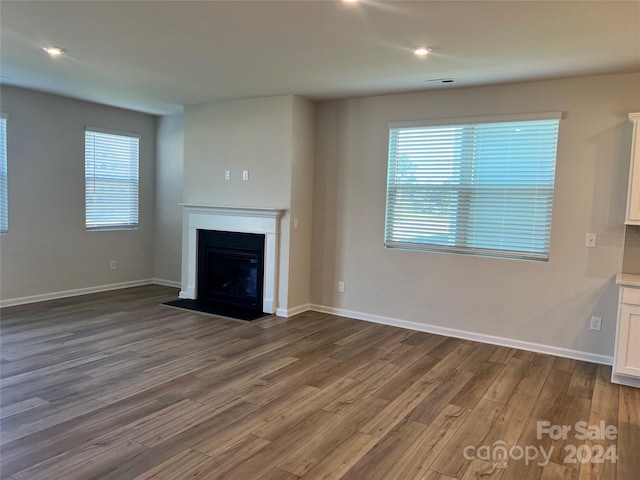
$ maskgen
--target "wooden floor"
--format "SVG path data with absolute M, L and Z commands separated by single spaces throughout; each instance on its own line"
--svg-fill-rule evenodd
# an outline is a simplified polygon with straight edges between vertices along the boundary
M 4 309 L 2 313 L 1 390 L 1 477 L 17 480 L 160 479 L 290 480 L 294 479 L 407 480 L 489 479 L 493 480 L 564 479 L 635 480 L 640 478 L 640 390 L 612 385 L 608 367 L 309 312 L 287 320 L 270 317 L 248 323 L 182 311 L 160 304 L 177 296 L 173 288 L 149 286 Z M 613 426 L 619 431 L 616 439 L 577 439 L 574 427 L 579 420 L 590 426 Z M 546 433 L 537 438 L 537 424 L 541 422 L 572 428 L 565 439 L 552 440 Z M 531 456 L 541 448 L 552 453 L 544 468 L 542 455 L 528 462 L 518 454 L 528 450 Z M 514 458 L 491 458 L 505 446 Z M 618 454 L 616 463 L 603 454 Z M 594 462 L 579 463 L 591 456 Z

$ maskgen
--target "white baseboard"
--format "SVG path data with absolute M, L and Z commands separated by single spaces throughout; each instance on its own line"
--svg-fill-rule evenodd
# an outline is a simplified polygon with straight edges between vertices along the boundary
M 151 283 L 164 286 L 176 288 L 180 288 L 181 286 L 181 282 L 179 281 L 175 281 L 157 278 L 153 278 Z
M 611 379 L 612 383 L 633 387 L 640 388 L 640 379 L 617 374 L 612 372 L 612 377 Z
M 360 312 L 337 308 L 311 304 L 310 310 L 361 320 L 407 329 L 485 343 L 513 348 L 578 360 L 607 365 L 613 365 L 613 357 L 609 356 L 548 345 L 508 338 L 438 326 Z
M 10 299 L 0 300 L 0 308 L 1 308 L 39 302 L 58 299 L 83 295 L 102 292 L 139 286 L 152 284 L 154 279 L 143 279 L 141 280 L 131 281 L 83 288 L 49 293 L 15 298 Z
M 286 318 L 311 310 L 311 304 L 305 304 L 301 305 L 287 309 L 279 308 L 276 311 L 276 315 L 280 317 L 284 317 Z

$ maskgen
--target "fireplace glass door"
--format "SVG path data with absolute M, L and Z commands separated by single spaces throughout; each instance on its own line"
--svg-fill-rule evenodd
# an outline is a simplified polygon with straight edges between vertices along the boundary
M 209 302 L 216 302 L 245 307 L 262 311 L 264 260 L 264 235 L 230 232 L 208 231 L 199 231 L 198 268 L 198 300 Z

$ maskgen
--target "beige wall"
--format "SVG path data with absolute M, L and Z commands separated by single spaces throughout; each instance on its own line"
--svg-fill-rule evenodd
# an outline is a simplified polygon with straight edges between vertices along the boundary
M 292 156 L 291 175 L 292 179 L 290 209 L 291 226 L 290 233 L 289 290 L 288 306 L 293 307 L 299 307 L 308 306 L 310 298 L 311 245 L 312 237 L 314 145 L 315 109 L 313 103 L 300 97 L 294 97 L 293 108 L 292 143 Z
M 0 239 L 1 267 L 0 272 L 1 298 L 5 300 L 146 279 L 151 279 L 153 272 L 154 189 L 155 132 L 156 119 L 152 116 L 3 85 L 1 93 L 1 110 L 8 115 L 8 150 L 9 232 Z M 90 232 L 85 230 L 84 208 L 84 134 L 86 125 L 142 134 L 140 145 L 140 228 L 132 231 Z M 111 272 L 109 264 L 111 260 L 117 260 L 117 269 Z
M 289 301 L 290 284 L 296 301 L 308 302 L 308 294 L 299 292 L 299 284 L 308 284 L 309 270 L 296 266 L 290 270 L 291 215 L 293 188 L 304 184 L 311 191 L 312 185 L 308 178 L 312 154 L 311 143 L 313 123 L 310 103 L 290 95 L 185 107 L 184 119 L 184 182 L 183 195 L 184 203 L 191 204 L 277 208 L 286 209 L 280 225 L 278 307 L 284 309 L 297 306 Z M 300 206 L 301 218 L 307 226 L 303 236 L 297 236 L 293 254 L 297 257 L 305 254 L 303 241 L 310 243 L 310 213 L 305 194 L 298 194 L 296 189 L 295 196 L 304 199 Z M 242 181 L 242 170 L 249 170 L 249 181 Z M 224 177 L 225 170 L 230 170 L 231 178 L 227 181 Z M 182 279 L 186 278 L 185 265 L 182 266 Z M 300 178 L 291 178 L 294 174 Z
M 313 304 L 427 324 L 504 337 L 603 355 L 613 354 L 617 295 L 614 277 L 620 266 L 631 134 L 627 113 L 640 109 L 640 74 L 627 74 L 476 88 L 446 90 L 325 102 L 317 106 L 312 275 L 311 300 Z M 551 242 L 550 262 L 542 263 L 384 249 L 383 241 L 385 211 L 388 122 L 536 112 L 564 111 L 559 140 Z M 591 314 L 603 317 L 602 332 L 592 332 L 587 328 Z M 585 232 L 598 233 L 598 247 L 590 250 L 584 247 Z M 345 281 L 345 293 L 336 294 L 336 283 Z
M 154 276 L 157 282 L 179 285 L 181 272 L 182 209 L 179 205 L 182 201 L 184 150 L 183 119 L 182 115 L 161 116 L 158 120 L 155 189 L 155 222 L 154 245 Z
M 292 96 L 279 96 L 222 103 L 190 106 L 185 107 L 184 120 L 184 145 L 185 161 L 183 198 L 185 203 L 236 206 L 288 208 L 290 200 L 291 172 Z M 242 181 L 242 170 L 249 170 L 249 181 Z M 230 170 L 231 176 L 229 182 L 224 179 L 224 170 Z

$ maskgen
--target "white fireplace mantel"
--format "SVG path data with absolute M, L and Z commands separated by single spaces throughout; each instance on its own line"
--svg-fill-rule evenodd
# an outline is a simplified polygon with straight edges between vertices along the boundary
M 274 313 L 276 309 L 277 289 L 279 220 L 285 209 L 268 208 L 216 206 L 192 204 L 180 204 L 184 208 L 183 215 L 183 246 L 182 250 L 183 268 L 182 288 L 179 297 L 187 299 L 197 299 L 197 230 L 215 230 L 233 232 L 265 234 L 264 270 L 263 313 Z

